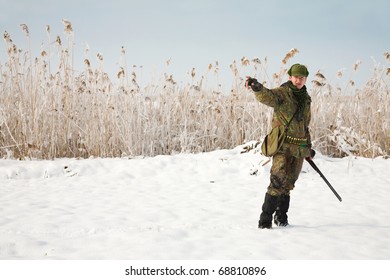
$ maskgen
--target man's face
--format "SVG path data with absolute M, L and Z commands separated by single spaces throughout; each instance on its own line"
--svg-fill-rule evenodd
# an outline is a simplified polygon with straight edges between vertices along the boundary
M 290 76 L 289 79 L 293 84 L 295 86 L 299 89 L 300 89 L 305 85 L 307 78 L 308 77 L 300 76 Z

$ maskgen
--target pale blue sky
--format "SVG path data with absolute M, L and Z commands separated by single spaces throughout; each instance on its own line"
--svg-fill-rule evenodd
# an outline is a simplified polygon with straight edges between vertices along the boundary
M 91 56 L 99 52 L 103 54 L 107 71 L 116 73 L 121 46 L 125 46 L 127 64 L 144 65 L 144 72 L 161 71 L 167 58 L 172 58 L 171 72 L 180 80 L 185 79 L 185 74 L 194 66 L 199 74 L 205 73 L 209 63 L 219 61 L 221 70 L 229 72 L 229 64 L 234 60 L 239 60 L 242 56 L 263 58 L 268 56 L 270 73 L 278 71 L 284 56 L 290 48 L 297 48 L 301 51 L 289 64 L 299 62 L 308 65 L 311 73 L 321 70 L 329 79 L 335 79 L 335 71 L 346 67 L 346 75 L 362 82 L 374 67 L 371 57 L 384 64 L 383 52 L 390 51 L 390 1 L 386 0 L 359 1 L 355 0 L 329 0 L 325 1 L 309 0 L 294 1 L 282 0 L 265 1 L 259 0 L 236 1 L 232 0 L 154 0 L 122 1 L 118 0 L 104 1 L 77 0 L 61 1 L 37 0 L 0 0 L 0 32 L 7 31 L 19 48 L 26 48 L 26 41 L 20 27 L 21 22 L 27 24 L 30 30 L 32 46 L 38 50 L 42 42 L 47 43 L 45 25 L 50 25 L 53 38 L 58 35 L 65 39 L 61 18 L 72 22 L 75 33 L 76 58 L 82 71 L 83 52 L 86 42 L 90 47 Z M 363 62 L 359 74 L 353 74 L 351 69 L 357 58 Z M 2 41 L 0 48 L 2 58 L 5 51 L 5 45 Z M 223 77 L 228 83 L 230 75 Z

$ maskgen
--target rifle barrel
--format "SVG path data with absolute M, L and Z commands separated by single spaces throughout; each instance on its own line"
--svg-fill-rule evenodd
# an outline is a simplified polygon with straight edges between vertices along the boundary
M 306 161 L 315 169 L 325 182 L 334 194 L 338 199 L 341 203 L 342 199 L 340 196 L 330 183 L 322 173 L 316 165 L 310 158 L 306 158 Z

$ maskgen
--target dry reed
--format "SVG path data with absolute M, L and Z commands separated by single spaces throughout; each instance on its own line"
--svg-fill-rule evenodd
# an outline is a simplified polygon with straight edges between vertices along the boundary
M 194 69 L 189 72 L 191 83 L 179 85 L 171 74 L 166 73 L 156 82 L 151 82 L 141 88 L 137 80 L 143 68 L 134 65 L 130 71 L 126 64 L 124 47 L 121 51 L 121 64 L 114 84 L 104 71 L 104 57 L 100 54 L 96 54 L 97 68 L 92 68 L 88 47 L 84 58 L 85 68 L 79 75 L 74 76 L 73 47 L 73 27 L 69 21 L 63 20 L 67 42 L 63 43 L 59 35 L 55 39 L 57 58 L 51 56 L 53 51 L 50 46 L 50 26 L 46 27 L 49 43 L 33 61 L 30 48 L 24 51 L 16 47 L 8 33 L 4 33 L 7 55 L 6 62 L 0 64 L 0 156 L 4 158 L 27 158 L 50 159 L 65 157 L 100 157 L 147 156 L 188 152 L 194 153 L 234 147 L 252 140 L 259 140 L 269 131 L 272 110 L 256 101 L 251 93 L 244 88 L 241 72 L 251 73 L 269 87 L 278 85 L 285 79 L 289 61 L 299 50 L 293 49 L 286 54 L 279 72 L 269 76 L 267 69 L 267 60 L 242 58 L 238 65 L 235 61 L 230 65 L 233 81 L 230 92 L 222 92 L 218 79 L 219 63 L 209 64 L 204 75 Z M 336 88 L 328 83 L 324 75 L 318 71 L 314 76 L 310 93 L 312 97 L 312 120 L 311 129 L 314 148 L 327 155 L 336 156 L 356 155 L 368 157 L 388 156 L 390 152 L 389 69 L 376 64 L 373 77 L 363 88 L 355 90 L 353 80 L 345 89 Z M 29 40 L 28 26 L 22 24 L 22 29 Z M 210 85 L 210 74 L 216 79 L 214 85 Z M 385 59 L 390 60 L 390 54 L 385 52 Z M 356 71 L 360 65 L 359 61 L 353 67 Z M 171 58 L 165 64 L 171 64 Z

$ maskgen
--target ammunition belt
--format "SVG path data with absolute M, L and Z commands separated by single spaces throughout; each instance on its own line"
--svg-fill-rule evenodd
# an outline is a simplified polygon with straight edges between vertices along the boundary
M 308 142 L 307 144 L 307 138 L 299 138 L 288 136 L 286 136 L 285 142 L 296 145 L 303 146 L 307 146 Z

